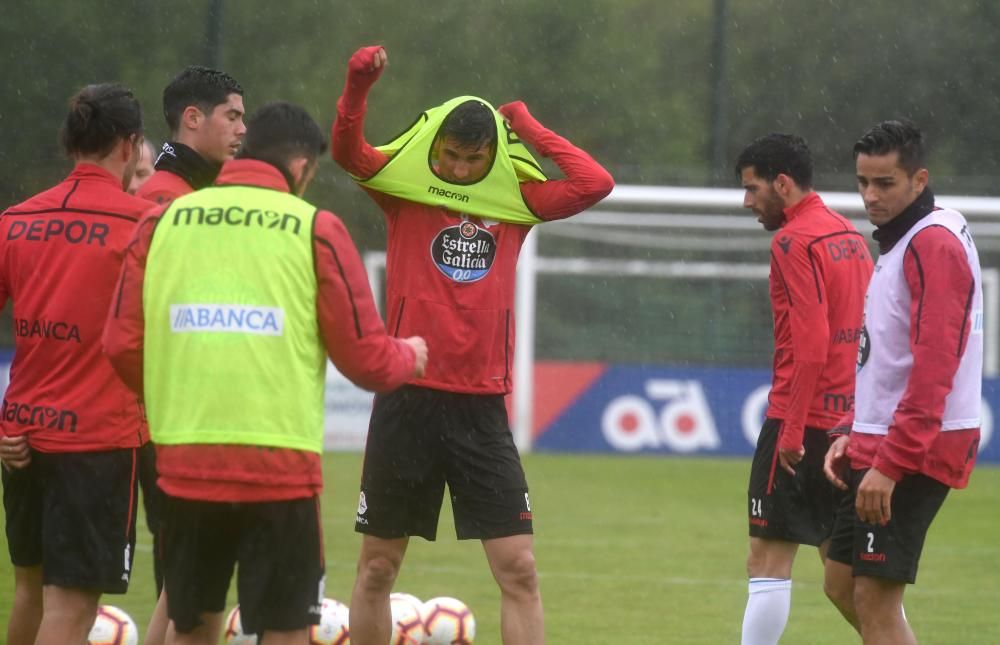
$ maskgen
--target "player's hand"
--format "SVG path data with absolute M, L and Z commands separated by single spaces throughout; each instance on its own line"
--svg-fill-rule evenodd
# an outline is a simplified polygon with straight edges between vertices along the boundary
M 873 467 L 864 476 L 858 488 L 856 500 L 856 510 L 861 520 L 867 523 L 884 525 L 888 523 L 891 518 L 891 499 L 894 488 L 896 482 L 878 470 Z
M 415 336 L 403 339 L 403 342 L 410 346 L 414 351 L 416 358 L 414 367 L 413 376 L 418 378 L 424 375 L 428 358 L 428 349 L 425 340 L 421 337 Z
M 27 466 L 31 460 L 31 455 L 26 434 L 14 437 L 0 437 L 0 460 L 9 469 L 18 469 Z
M 512 130 L 520 137 L 529 143 L 533 143 L 536 135 L 545 128 L 531 115 L 523 101 L 514 101 L 501 106 L 497 110 L 505 119 Z
M 847 483 L 842 479 L 842 475 L 845 471 L 846 465 L 846 453 L 850 440 L 850 435 L 842 435 L 833 441 L 825 457 L 823 471 L 827 478 L 836 488 L 847 491 L 848 487 Z
M 348 66 L 348 82 L 352 89 L 366 90 L 374 84 L 384 70 L 388 63 L 387 54 L 383 46 L 378 45 L 359 48 L 351 57 Z
M 805 452 L 804 447 L 800 446 L 797 450 L 784 448 L 779 448 L 779 466 L 791 475 L 795 474 L 794 466 L 800 462 L 804 456 Z

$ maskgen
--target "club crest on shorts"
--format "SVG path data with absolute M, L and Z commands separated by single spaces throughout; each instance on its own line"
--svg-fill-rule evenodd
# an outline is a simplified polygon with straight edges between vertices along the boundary
M 478 281 L 487 275 L 495 260 L 497 244 L 492 234 L 469 220 L 465 220 L 459 224 L 442 229 L 431 243 L 431 254 L 434 264 L 447 277 L 457 282 L 465 283 Z
M 359 497 L 359 502 L 357 510 L 357 515 L 362 515 L 366 513 L 368 507 L 367 506 L 365 493 L 362 491 Z

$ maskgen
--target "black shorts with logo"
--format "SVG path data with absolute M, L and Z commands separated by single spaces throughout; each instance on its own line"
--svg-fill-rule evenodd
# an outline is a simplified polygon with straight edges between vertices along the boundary
M 405 385 L 390 394 L 376 396 L 367 442 L 356 526 L 356 531 L 387 539 L 419 535 L 428 540 L 435 540 L 445 484 L 449 487 L 458 539 L 487 539 L 532 533 L 532 515 L 525 476 L 509 425 L 503 396 L 463 394 Z
M 162 570 L 162 556 L 159 537 L 162 520 L 163 493 L 157 484 L 158 474 L 156 466 L 156 458 L 155 447 L 152 442 L 147 442 L 139 451 L 139 470 L 138 477 L 142 495 L 147 527 L 152 536 L 153 549 L 154 578 L 156 590 L 158 596 L 163 587 Z
M 135 524 L 137 489 L 137 449 L 122 449 L 102 452 L 68 453 L 44 453 L 33 451 L 30 464 L 22 469 L 1 468 L 8 543 L 12 564 L 22 567 L 42 567 L 43 584 L 67 588 L 90 589 L 114 595 L 127 592 L 135 544 Z
M 188 500 L 164 495 L 162 544 L 165 585 L 168 601 L 168 615 L 180 633 L 188 633 L 200 625 L 200 614 L 221 612 L 225 609 L 226 597 L 234 569 L 239 564 L 238 591 L 242 625 L 246 633 L 261 633 L 265 631 L 292 631 L 319 623 L 321 602 L 324 595 L 324 555 L 318 496 L 282 501 L 237 503 Z
M 777 448 L 782 420 L 767 418 L 762 426 L 752 463 L 748 491 L 749 536 L 781 540 L 802 544 L 817 546 L 831 536 L 837 500 L 840 496 L 823 474 L 823 463 L 829 444 L 826 431 L 806 426 L 803 439 L 805 454 L 802 460 L 794 466 L 794 478 L 779 465 Z
M 895 486 L 891 499 L 889 522 L 884 526 L 862 522 L 857 514 L 855 506 L 858 487 L 868 470 L 851 470 L 848 476 L 850 494 L 844 495 L 838 509 L 828 557 L 834 561 L 851 566 L 854 576 L 874 577 L 910 583 L 915 582 L 920 557 L 928 529 L 950 490 L 947 485 L 921 474 L 904 476 Z

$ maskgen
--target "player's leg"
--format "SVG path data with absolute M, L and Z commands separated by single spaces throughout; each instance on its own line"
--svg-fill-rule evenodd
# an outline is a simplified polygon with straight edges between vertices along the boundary
M 164 645 L 169 621 L 167 614 L 167 599 L 165 591 L 161 591 L 159 595 L 148 625 L 143 641 L 144 645 Z
M 503 643 L 532 645 L 544 643 L 544 625 L 541 595 L 533 550 L 533 535 L 527 534 L 483 540 L 483 544 L 491 571 L 501 591 L 501 633 Z
M 826 544 L 824 567 L 824 592 L 845 619 L 860 633 L 860 626 L 854 606 L 854 575 L 852 570 L 854 545 L 854 527 L 856 519 L 855 502 L 857 481 L 851 472 L 845 472 L 843 477 L 851 488 L 839 497 L 831 538 Z
M 135 516 L 137 508 L 137 449 L 126 449 L 89 453 L 57 453 L 38 455 L 44 489 L 43 554 L 43 613 L 37 643 L 84 643 L 94 621 L 101 594 L 124 594 L 128 588 L 135 542 Z
M 360 645 L 373 644 L 380 645 L 389 641 L 391 633 L 391 620 L 389 596 L 402 564 L 409 538 L 384 539 L 364 534 L 357 566 L 357 574 L 351 597 L 350 625 L 351 641 Z
M 946 485 L 923 475 L 905 475 L 894 487 L 891 502 L 891 517 L 887 525 L 871 524 L 855 520 L 853 539 L 854 604 L 865 643 L 916 643 L 915 638 L 906 619 L 902 604 L 905 585 L 915 583 L 920 557 L 928 529 L 950 490 Z M 866 471 L 858 470 L 851 473 L 852 490 L 856 490 Z
M 10 618 L 7 627 L 7 645 L 34 645 L 43 612 L 42 573 L 41 566 L 28 567 L 14 566 L 14 597 L 10 611 Z
M 774 539 L 751 537 L 747 568 L 749 578 L 748 597 L 743 620 L 741 642 L 745 645 L 761 645 L 777 643 L 784 630 L 790 613 L 791 599 L 791 570 L 798 547 L 797 543 Z
M 777 643 L 787 623 L 791 602 L 791 572 L 799 544 L 791 539 L 789 527 L 792 497 L 797 489 L 794 479 L 777 464 L 777 445 L 782 421 L 768 418 L 762 426 L 752 463 L 748 489 L 749 548 L 747 561 L 748 597 L 743 620 L 741 642 L 745 645 L 761 645 Z
M 245 528 L 241 533 L 238 551 L 238 594 L 241 622 L 245 632 L 260 634 L 264 644 L 281 643 L 307 643 L 309 626 L 319 624 L 325 587 L 325 565 L 319 497 L 309 497 L 287 500 L 241 504 L 242 524 Z
M 902 604 L 906 583 L 901 581 L 891 580 L 859 575 L 855 580 L 854 591 L 854 601 L 861 627 L 863 642 L 867 645 L 915 645 L 917 641 L 903 613 Z
M 36 645 L 84 645 L 95 619 L 101 593 L 97 590 L 64 588 L 54 585 L 45 585 L 43 589 L 43 618 L 38 630 Z
M 8 645 L 34 645 L 43 610 L 42 559 L 42 526 L 43 500 L 38 463 L 29 463 L 26 467 L 15 469 L 0 465 L 3 487 L 3 496 L 9 555 L 14 571 L 14 596 L 6 631 Z
M 240 522 L 233 504 L 176 498 L 165 494 L 163 511 L 164 517 L 162 540 L 165 589 L 169 622 L 166 637 L 167 645 L 215 645 L 219 640 L 223 625 L 226 597 L 238 555 L 237 548 Z
M 350 607 L 351 643 L 383 645 L 389 640 L 391 628 L 389 595 L 400 569 L 410 536 L 420 536 L 431 541 L 435 540 L 440 508 L 443 497 L 445 476 L 440 464 L 441 436 L 438 417 L 449 414 L 441 405 L 442 392 L 411 386 L 404 386 L 389 394 L 376 396 L 366 446 L 355 529 L 363 535 Z
M 478 539 L 482 541 L 491 570 L 501 591 L 501 630 L 503 643 L 532 644 L 544 642 L 543 611 L 533 547 L 532 512 L 526 479 L 508 422 L 503 396 L 448 394 L 444 406 L 448 413 L 441 420 L 445 441 L 447 477 L 455 518 L 456 531 L 459 539 Z

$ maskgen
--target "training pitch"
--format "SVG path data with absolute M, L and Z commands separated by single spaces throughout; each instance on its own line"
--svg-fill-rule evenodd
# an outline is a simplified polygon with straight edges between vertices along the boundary
M 535 518 L 536 550 L 546 616 L 548 643 L 608 644 L 738 643 L 746 596 L 746 481 L 750 461 L 739 459 L 602 457 L 532 454 L 524 457 Z M 1000 624 L 995 620 L 1000 592 L 1000 468 L 979 467 L 966 491 L 952 491 L 928 536 L 916 585 L 908 589 L 905 602 L 907 614 L 921 643 L 1000 643 Z M 499 644 L 499 597 L 478 542 L 456 542 L 446 501 L 436 543 L 413 539 L 396 588 L 424 599 L 445 594 L 465 601 L 476 615 L 478 645 Z M 323 501 L 328 596 L 349 603 L 359 539 L 353 531 L 361 458 L 360 454 L 331 454 L 324 457 L 325 490 Z M 823 594 L 821 571 L 815 549 L 802 547 L 795 566 L 791 617 L 782 642 L 819 645 L 859 642 Z M 154 604 L 150 537 L 141 517 L 131 590 L 126 596 L 106 596 L 103 602 L 123 607 L 144 630 Z M 13 592 L 13 575 L 3 536 L 0 558 L 0 623 L 7 624 Z

